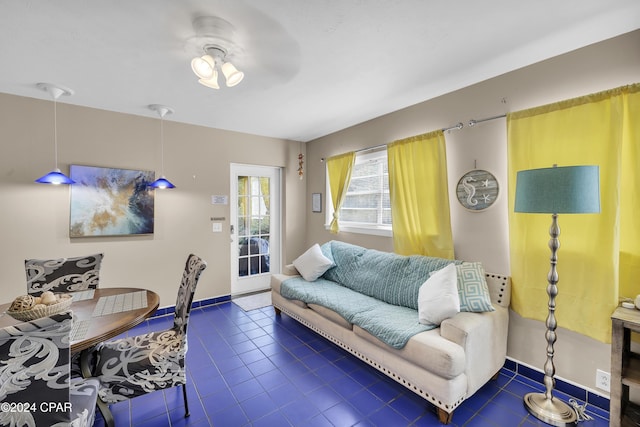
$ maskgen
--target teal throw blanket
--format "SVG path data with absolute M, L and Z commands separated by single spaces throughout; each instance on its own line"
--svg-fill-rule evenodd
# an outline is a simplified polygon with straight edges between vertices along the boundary
M 321 246 L 324 254 L 334 261 L 336 266 L 324 273 L 323 278 L 335 282 L 360 293 L 367 295 L 390 304 L 411 308 L 417 310 L 419 288 L 428 278 L 431 272 L 438 270 L 451 263 L 458 264 L 462 261 L 416 255 L 412 256 L 406 256 L 364 248 L 338 241 L 330 241 Z
M 418 312 L 414 309 L 389 304 L 375 298 L 362 294 L 333 282 L 322 278 L 310 283 L 300 277 L 296 277 L 282 281 L 281 294 L 285 298 L 303 301 L 309 304 L 317 304 L 330 309 L 339 314 L 350 323 L 357 325 L 390 346 L 397 349 L 403 348 L 411 337 L 415 334 L 435 328 L 435 325 L 423 325 L 418 322 Z

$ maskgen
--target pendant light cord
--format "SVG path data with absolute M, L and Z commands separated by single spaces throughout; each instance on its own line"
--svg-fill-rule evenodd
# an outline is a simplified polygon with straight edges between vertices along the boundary
M 160 178 L 157 179 L 150 185 L 154 188 L 175 188 L 175 186 L 165 178 L 164 173 L 164 116 L 167 114 L 173 113 L 172 109 L 166 106 L 159 104 L 151 104 L 147 107 L 158 114 L 160 119 L 160 139 L 161 157 L 161 161 Z
M 161 175 L 163 178 L 164 174 L 164 132 L 163 128 L 164 114 L 161 114 L 161 164 Z
M 58 157 L 57 136 L 57 98 L 54 97 L 54 159 L 55 163 L 54 166 L 55 170 L 58 170 Z

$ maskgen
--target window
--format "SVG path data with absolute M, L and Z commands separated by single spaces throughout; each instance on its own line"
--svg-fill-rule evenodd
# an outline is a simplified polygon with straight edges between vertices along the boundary
M 386 148 L 378 151 L 362 154 L 357 154 L 351 177 L 351 181 L 340 212 L 340 229 L 344 231 L 383 235 L 391 235 L 391 208 L 390 204 L 387 155 Z M 330 222 L 333 212 L 330 200 L 328 200 L 328 222 Z

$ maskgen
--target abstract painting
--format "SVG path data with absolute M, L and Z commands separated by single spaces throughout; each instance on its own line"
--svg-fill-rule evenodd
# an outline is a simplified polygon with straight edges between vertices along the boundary
M 70 237 L 108 236 L 127 235 L 152 234 L 154 230 L 154 190 L 149 186 L 154 180 L 155 172 L 136 170 L 70 165 L 70 177 L 77 182 L 71 186 L 70 227 Z

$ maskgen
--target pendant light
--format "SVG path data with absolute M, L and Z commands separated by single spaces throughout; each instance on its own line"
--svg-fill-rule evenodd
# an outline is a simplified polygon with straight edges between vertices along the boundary
M 47 174 L 35 180 L 36 183 L 51 184 L 57 185 L 62 184 L 73 184 L 76 182 L 61 172 L 58 166 L 57 132 L 57 100 L 61 95 L 69 96 L 75 93 L 71 89 L 56 85 L 47 83 L 38 83 L 36 86 L 40 89 L 49 93 L 54 102 L 54 169 Z
M 154 111 L 159 115 L 160 119 L 160 124 L 161 134 L 160 138 L 161 144 L 161 177 L 149 185 L 153 188 L 160 189 L 175 188 L 175 185 L 165 178 L 164 173 L 164 141 L 163 124 L 163 120 L 165 115 L 173 113 L 173 109 L 169 107 L 163 105 L 157 104 L 152 104 L 147 107 L 151 110 Z

